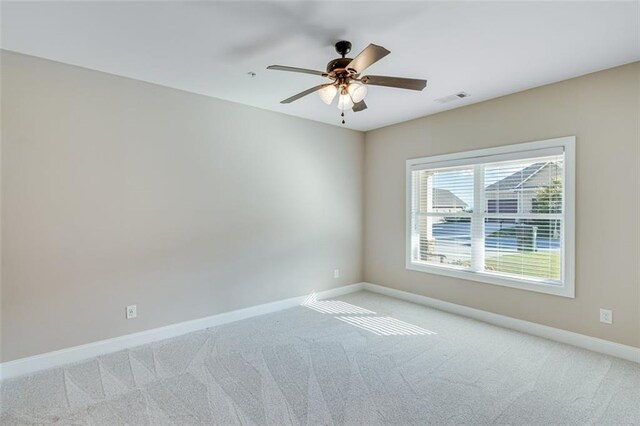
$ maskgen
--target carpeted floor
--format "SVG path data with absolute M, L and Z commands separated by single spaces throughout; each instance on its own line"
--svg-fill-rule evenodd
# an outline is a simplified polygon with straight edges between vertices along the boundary
M 363 425 L 388 424 L 640 424 L 640 365 L 635 364 L 371 293 L 361 292 L 341 297 L 340 301 L 318 302 L 144 346 L 2 383 L 1 425 L 45 423 L 105 425 L 226 424 L 340 424 Z

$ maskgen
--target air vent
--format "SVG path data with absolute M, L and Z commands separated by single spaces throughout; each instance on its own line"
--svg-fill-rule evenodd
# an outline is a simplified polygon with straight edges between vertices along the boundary
M 460 92 L 455 94 L 454 94 L 437 99 L 434 100 L 435 102 L 442 103 L 442 104 L 465 98 L 471 95 L 465 92 Z

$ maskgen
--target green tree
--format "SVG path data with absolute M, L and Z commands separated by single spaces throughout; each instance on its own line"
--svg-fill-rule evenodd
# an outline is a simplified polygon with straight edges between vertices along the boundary
M 562 213 L 562 181 L 559 179 L 554 179 L 550 184 L 538 189 L 536 193 L 536 198 L 533 200 L 532 213 Z
M 532 204 L 532 213 L 546 213 L 555 214 L 562 213 L 562 181 L 559 179 L 554 179 L 550 184 L 540 188 L 536 192 L 536 196 Z M 538 235 L 543 237 L 552 238 L 558 238 L 560 231 L 560 224 L 558 220 L 554 219 L 544 220 L 534 220 L 533 225 L 538 226 Z

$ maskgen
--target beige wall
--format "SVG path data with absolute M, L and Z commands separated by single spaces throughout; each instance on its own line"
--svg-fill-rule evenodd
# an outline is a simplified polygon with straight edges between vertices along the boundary
M 364 134 L 357 132 L 45 60 L 6 52 L 2 53 L 2 361 L 6 361 L 76 345 L 361 281 Z M 138 319 L 125 321 L 125 305 L 138 304 Z M 342 278 L 333 279 L 333 268 L 341 268 Z
M 8 52 L 2 52 L 2 274 L 1 303 L 2 357 L 5 361 L 356 282 L 367 281 L 626 344 L 640 346 L 640 291 L 638 262 L 639 136 L 640 63 L 633 64 L 408 122 L 364 134 L 163 87 Z M 577 298 L 569 299 L 405 270 L 405 159 L 556 137 L 577 135 Z M 599 307 L 614 309 L 614 325 L 598 323 Z M 129 321 L 123 319 L 126 304 L 138 303 L 139 318 Z M 341 268 L 342 278 L 333 280 L 333 268 Z
M 367 133 L 365 155 L 365 277 L 366 281 L 492 312 L 635 346 L 640 346 L 639 221 L 639 179 L 640 63 L 635 63 L 392 126 Z M 576 299 L 571 299 L 405 270 L 405 160 L 412 158 L 559 137 L 569 135 L 577 136 Z M 614 309 L 614 325 L 606 325 L 599 322 L 599 307 Z

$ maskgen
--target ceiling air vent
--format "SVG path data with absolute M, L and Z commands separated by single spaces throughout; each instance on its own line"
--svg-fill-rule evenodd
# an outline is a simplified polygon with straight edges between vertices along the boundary
M 460 92 L 455 94 L 454 94 L 437 99 L 433 100 L 436 102 L 444 104 L 447 103 L 457 100 L 465 98 L 471 95 L 465 92 Z

